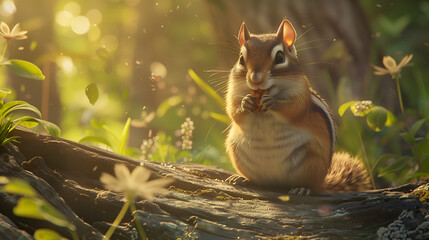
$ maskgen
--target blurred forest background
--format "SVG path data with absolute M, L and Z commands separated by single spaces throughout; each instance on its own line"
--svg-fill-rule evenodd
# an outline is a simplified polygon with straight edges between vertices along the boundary
M 0 20 L 12 26 L 19 22 L 22 30 L 28 30 L 28 39 L 10 43 L 6 57 L 26 60 L 34 63 L 41 68 L 46 78 L 42 81 L 20 78 L 0 67 L 0 85 L 13 90 L 12 98 L 26 101 L 41 109 L 44 118 L 60 126 L 63 138 L 78 141 L 84 139 L 103 148 L 105 140 L 113 146 L 120 141 L 120 136 L 127 119 L 132 118 L 127 154 L 140 159 L 171 161 L 189 161 L 219 166 L 232 171 L 223 144 L 228 124 L 223 121 L 224 108 L 189 73 L 190 68 L 223 97 L 229 70 L 237 60 L 239 48 L 236 37 L 241 24 L 244 20 L 252 33 L 275 32 L 283 17 L 289 19 L 295 27 L 299 37 L 296 43 L 300 60 L 315 89 L 325 98 L 336 116 L 338 131 L 337 150 L 344 150 L 362 156 L 363 151 L 359 138 L 360 133 L 372 169 L 377 173 L 384 171 L 389 162 L 379 166 L 376 160 L 386 153 L 406 155 L 413 151 L 399 135 L 405 128 L 400 113 L 395 83 L 390 76 L 374 76 L 372 65 L 382 66 L 382 56 L 392 56 L 398 63 L 405 55 L 413 54 L 411 65 L 401 71 L 400 83 L 408 122 L 412 123 L 429 115 L 429 2 L 422 0 L 409 1 L 389 0 L 300 1 L 276 0 L 258 1 L 192 0 L 0 0 Z M 375 133 L 362 121 L 349 114 L 339 117 L 337 112 L 339 105 L 352 100 L 368 100 L 389 110 L 397 117 L 398 122 Z M 410 178 L 395 178 L 401 169 L 390 169 L 378 183 L 383 186 L 383 180 L 396 185 Z M 89 85 L 98 89 L 99 96 L 92 105 L 85 92 Z M 427 142 L 427 125 L 423 124 L 415 135 Z M 407 164 L 408 171 L 400 171 L 402 175 L 416 174 L 413 165 Z M 429 172 L 429 156 L 422 154 L 427 167 L 418 171 Z M 192 121 L 185 121 L 188 116 Z

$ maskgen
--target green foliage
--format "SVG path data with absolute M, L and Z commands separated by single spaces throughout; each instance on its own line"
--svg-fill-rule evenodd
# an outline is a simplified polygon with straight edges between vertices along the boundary
M 191 69 L 189 69 L 188 72 L 194 82 L 209 96 L 216 101 L 217 104 L 221 107 L 225 106 L 224 105 L 224 101 L 223 100 L 211 86 L 206 83 Z
M 379 132 L 385 127 L 391 126 L 395 122 L 395 118 L 393 114 L 389 111 L 383 107 L 371 104 L 362 110 L 357 108 L 362 101 L 352 101 L 343 104 L 340 106 L 338 112 L 340 116 L 343 116 L 347 109 L 350 109 L 354 116 L 359 117 L 366 117 L 366 121 L 369 127 L 375 131 Z
M 400 136 L 412 147 L 412 155 L 390 154 L 384 154 L 375 161 L 370 170 L 378 172 L 377 176 L 382 177 L 391 182 L 402 184 L 410 181 L 411 180 L 429 176 L 429 134 L 425 134 L 424 137 L 417 137 L 416 135 L 421 129 L 425 122 L 429 122 L 429 118 L 425 118 L 417 121 L 412 125 L 409 131 L 401 133 Z M 374 131 L 379 132 L 385 127 L 392 126 L 395 122 L 395 118 L 391 112 L 382 107 L 371 104 L 370 106 L 362 111 L 355 107 L 362 103 L 359 101 L 352 101 L 341 105 L 338 111 L 340 116 L 343 116 L 347 109 L 350 109 L 353 114 L 357 117 L 366 117 L 368 126 Z
M 8 137 L 9 133 L 13 130 L 14 126 L 12 121 L 8 119 L 7 120 L 1 121 L 0 124 L 0 145 L 3 145 L 9 142 L 19 142 L 17 141 L 18 137 L 16 136 Z
M 1 188 L 3 192 L 6 192 L 11 194 L 24 195 L 31 197 L 36 197 L 37 193 L 28 183 L 21 179 L 17 179 L 17 178 L 10 180 L 7 177 L 5 182 L 2 183 L 6 184 Z
M 71 224 L 67 218 L 62 214 L 56 210 L 53 206 L 43 199 L 31 197 L 23 197 L 18 200 L 18 204 L 14 207 L 13 212 L 16 216 L 44 220 L 48 221 L 56 225 L 61 227 L 65 227 L 73 231 L 75 230 L 75 226 Z
M 44 120 L 35 117 L 27 116 L 21 116 L 16 113 L 24 110 L 31 112 L 41 118 L 41 112 L 35 107 L 23 101 L 12 101 L 4 104 L 3 99 L 11 92 L 4 89 L 1 92 L 0 97 L 2 97 L 0 100 L 0 146 L 8 142 L 14 141 L 16 142 L 17 137 L 7 137 L 12 130 L 18 125 L 22 125 L 28 127 L 34 127 L 40 124 L 50 135 L 55 137 L 59 137 L 61 131 L 60 131 L 59 127 L 54 124 Z
M 126 147 L 130 130 L 131 118 L 128 118 L 122 129 L 122 131 L 119 137 L 114 131 L 107 126 L 105 122 L 98 122 L 94 120 L 92 122 L 92 126 L 100 130 L 99 135 L 93 135 L 93 133 L 89 132 L 89 135 L 82 137 L 78 142 L 85 143 L 90 143 L 94 145 L 100 144 L 108 147 L 114 150 L 117 154 L 127 155 Z M 111 143 L 114 142 L 114 144 Z
M 121 134 L 119 143 L 117 153 L 120 154 L 124 155 L 125 153 L 126 144 L 128 139 L 129 132 L 130 126 L 131 118 L 128 118 L 124 126 L 123 130 Z
M 164 162 L 176 162 L 181 159 L 185 158 L 192 157 L 192 156 L 191 152 L 185 150 L 181 150 L 172 143 L 172 137 L 168 136 L 165 133 L 161 132 L 157 134 L 157 148 L 153 154 L 153 158 L 149 160 Z
M 180 95 L 178 95 L 170 97 L 162 102 L 157 109 L 156 113 L 158 117 L 162 118 L 163 117 L 164 117 L 168 110 L 178 105 L 183 102 L 184 98 L 184 97 Z
M 0 187 L 0 191 L 11 194 L 24 195 L 18 201 L 16 206 L 13 208 L 13 212 L 16 216 L 37 219 L 44 220 L 60 227 L 64 227 L 70 231 L 74 237 L 74 239 L 78 239 L 75 232 L 76 228 L 64 215 L 54 208 L 51 204 L 38 194 L 34 188 L 22 179 L 14 178 L 11 179 L 4 177 L 0 183 L 5 185 Z M 51 230 L 40 230 L 35 236 L 36 239 L 64 239 L 55 232 Z
M 98 88 L 96 84 L 94 83 L 92 83 L 88 85 L 85 90 L 85 93 L 91 105 L 94 105 L 97 100 L 98 100 L 99 94 Z
M 100 144 L 104 145 L 110 148 L 114 148 L 113 147 L 109 141 L 106 138 L 98 136 L 84 136 L 78 141 L 81 143 L 85 143 Z
M 68 239 L 61 236 L 61 235 L 54 231 L 50 229 L 37 229 L 34 233 L 34 238 L 37 240 L 65 240 Z
M 13 72 L 19 76 L 37 80 L 41 80 L 45 79 L 45 77 L 42 72 L 37 66 L 30 62 L 22 60 L 14 59 L 8 61 L 1 64 L 7 67 Z
M 205 94 L 215 101 L 218 106 L 219 107 L 223 110 L 225 106 L 224 102 L 221 96 L 218 95 L 216 91 L 195 73 L 194 70 L 190 69 L 188 71 L 189 77 L 190 75 L 193 81 L 201 88 Z M 213 112 L 210 112 L 210 117 L 220 122 L 228 124 L 230 123 L 229 117 L 225 114 Z

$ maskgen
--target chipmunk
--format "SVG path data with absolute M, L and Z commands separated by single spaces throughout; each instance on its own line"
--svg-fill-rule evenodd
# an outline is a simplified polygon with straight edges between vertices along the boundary
M 237 172 L 248 181 L 259 186 L 289 189 L 298 194 L 313 192 L 337 192 L 358 191 L 370 189 L 368 173 L 360 161 L 346 153 L 334 153 L 336 129 L 330 109 L 325 102 L 312 88 L 299 63 L 294 43 L 296 39 L 296 32 L 289 20 L 283 20 L 276 34 L 266 34 L 256 35 L 250 34 L 245 24 L 241 25 L 238 36 L 238 40 L 241 47 L 239 59 L 231 71 L 229 76 L 226 100 L 226 110 L 232 122 L 228 135 L 225 142 L 227 152 Z M 237 179 L 227 179 L 231 182 Z

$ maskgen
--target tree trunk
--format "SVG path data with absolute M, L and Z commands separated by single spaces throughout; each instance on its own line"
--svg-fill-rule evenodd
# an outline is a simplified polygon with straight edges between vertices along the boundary
M 308 196 L 287 196 L 287 193 L 274 192 L 252 186 L 244 187 L 229 184 L 223 181 L 233 173 L 215 167 L 187 164 L 152 162 L 144 162 L 144 167 L 152 172 L 151 180 L 164 176 L 174 178 L 168 193 L 157 197 L 151 202 L 139 199 L 136 203 L 138 209 L 136 213 L 150 239 L 231 239 L 235 238 L 250 239 L 261 239 L 284 238 L 291 236 L 337 239 L 348 238 L 373 238 L 387 236 L 404 236 L 416 239 L 424 239 L 429 237 L 429 225 L 427 197 L 429 184 L 410 184 L 395 188 L 364 192 L 333 194 L 316 194 Z M 114 164 L 122 163 L 132 169 L 141 163 L 127 157 L 70 141 L 37 134 L 27 130 L 17 129 L 12 134 L 20 137 L 17 146 L 9 144 L 0 148 L 0 176 L 15 177 L 21 178 L 29 183 L 76 226 L 80 239 L 100 239 L 116 216 L 124 203 L 121 195 L 106 191 L 99 180 L 102 171 L 113 174 Z M 11 212 L 19 197 L 0 192 L 0 236 L 21 236 L 24 240 L 38 228 L 51 228 L 71 239 L 67 230 L 39 220 L 17 217 Z M 130 239 L 137 234 L 129 211 L 112 239 Z

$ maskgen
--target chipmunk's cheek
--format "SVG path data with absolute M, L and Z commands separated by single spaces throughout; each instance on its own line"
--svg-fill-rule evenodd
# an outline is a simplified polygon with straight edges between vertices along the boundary
M 274 96 L 278 94 L 280 91 L 280 89 L 275 85 L 270 85 L 267 89 L 268 93 L 270 96 Z

